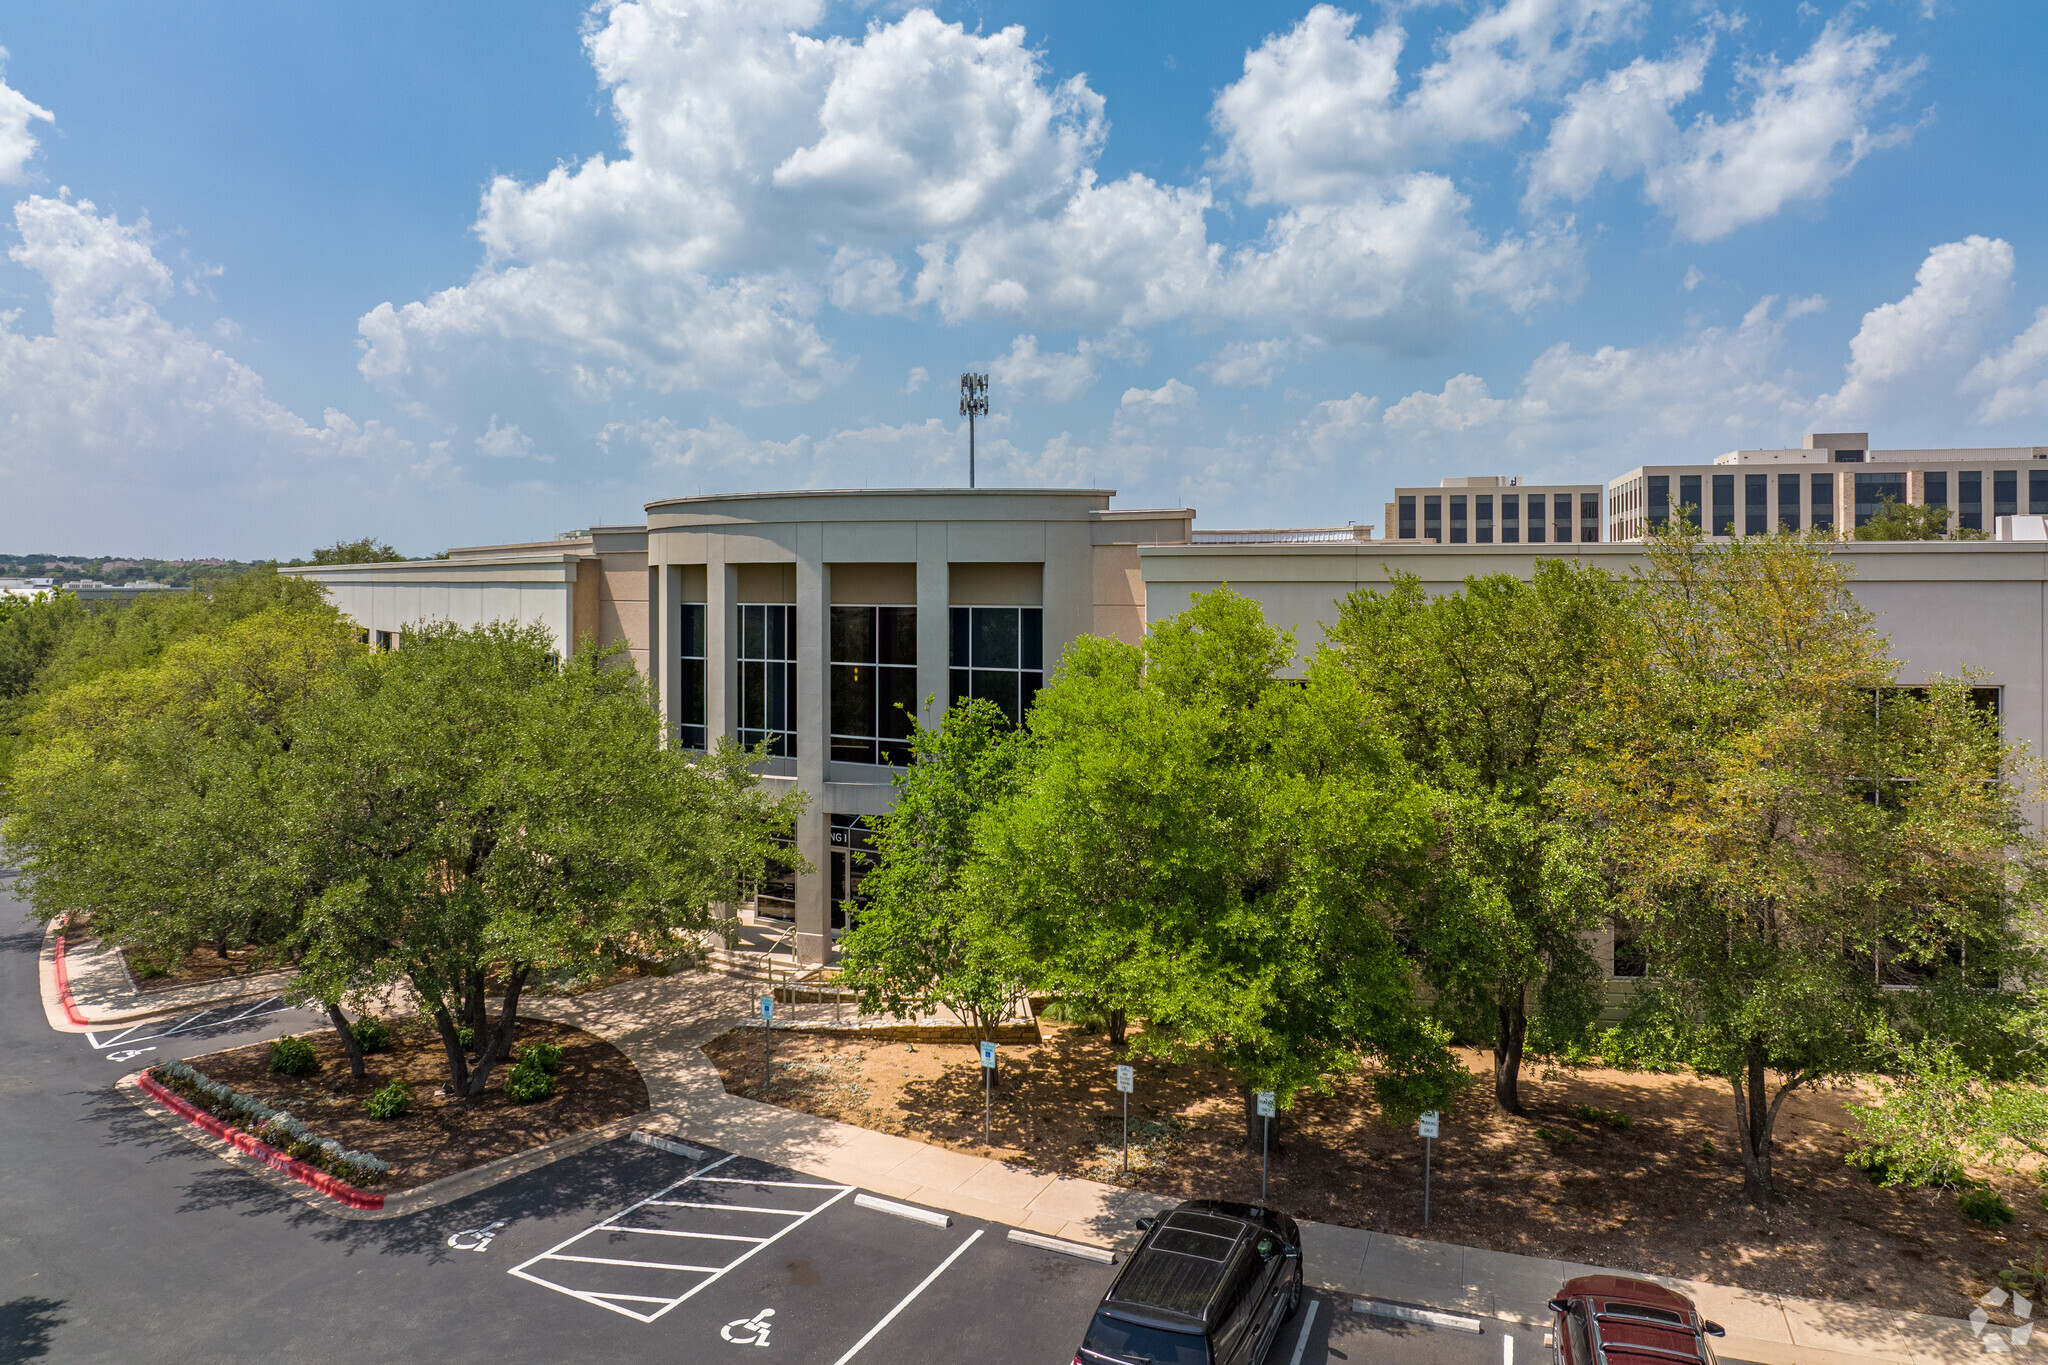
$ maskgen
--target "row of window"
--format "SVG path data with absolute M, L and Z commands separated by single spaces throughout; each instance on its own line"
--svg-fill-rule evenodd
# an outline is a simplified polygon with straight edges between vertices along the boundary
M 829 712 L 831 755 L 834 761 L 900 765 L 909 761 L 908 742 L 916 709 L 916 609 L 910 606 L 832 606 L 829 643 Z M 1019 723 L 1043 682 L 1043 613 L 1040 607 L 952 607 L 948 611 L 949 692 L 953 698 L 979 697 L 994 701 L 1014 723 Z M 796 757 L 796 607 L 788 604 L 740 604 L 737 609 L 738 740 L 747 747 L 765 743 L 773 756 Z M 705 605 L 685 603 L 680 612 L 677 722 L 681 743 L 697 749 L 707 748 Z
M 1682 507 L 1689 523 L 1722 535 L 1763 535 L 1772 530 L 1834 529 L 1837 473 L 1675 475 L 1677 487 L 1674 500 L 1672 475 L 1650 475 L 1644 479 L 1643 518 L 1651 530 L 1663 525 Z M 1986 529 L 1985 471 L 1957 471 L 1951 503 L 1950 471 L 1932 470 L 1923 473 L 1924 503 L 1953 510 L 1961 528 L 1980 531 Z M 1879 515 L 1886 502 L 1908 502 L 1908 470 L 1842 472 L 1853 481 L 1853 526 L 1863 526 Z M 2019 511 L 2019 470 L 1990 470 L 1990 517 L 2016 515 Z M 2048 470 L 2027 470 L 2027 505 L 2031 514 L 2048 513 Z M 1776 517 L 1771 518 L 1771 479 L 1776 478 Z M 1737 479 L 1741 479 L 1741 511 L 1737 517 Z
M 1547 543 L 1598 542 L 1600 503 L 1598 494 L 1578 494 L 1575 520 L 1574 494 L 1476 494 L 1400 495 L 1398 501 L 1398 539 L 1418 539 L 1417 510 L 1420 502 L 1420 538 L 1441 543 L 1468 544 L 1503 543 Z M 1448 537 L 1444 534 L 1446 509 L 1448 513 Z M 1496 524 L 1496 502 L 1500 518 Z

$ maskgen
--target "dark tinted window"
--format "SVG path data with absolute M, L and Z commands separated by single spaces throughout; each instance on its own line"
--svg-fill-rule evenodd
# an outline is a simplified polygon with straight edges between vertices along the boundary
M 1683 1325 L 1684 1319 L 1681 1314 L 1668 1310 L 1649 1306 L 1609 1301 L 1603 1310 L 1607 1315 L 1637 1318 L 1647 1321 Z
M 1712 475 L 1713 514 L 1711 524 L 1712 533 L 1718 535 L 1731 535 L 1735 533 L 1734 522 L 1735 517 L 1734 476 L 1729 474 Z
M 1993 472 L 1994 488 L 1994 516 L 2016 515 L 2018 511 L 2017 470 L 1999 470 Z
M 1817 530 L 1831 530 L 1834 526 L 1834 475 L 1830 473 L 1815 473 L 1810 478 L 1811 510 L 1811 526 Z
M 1983 530 L 1981 471 L 1964 471 L 1958 473 L 1958 508 L 1960 524 L 1964 529 Z
M 1679 500 L 1682 507 L 1686 509 L 1686 518 L 1696 528 L 1701 526 L 1703 511 L 1701 489 L 1702 485 L 1701 476 L 1695 475 L 1680 475 L 1679 480 L 1680 487 Z
M 1767 513 L 1768 476 L 1764 474 L 1745 474 L 1744 507 L 1744 535 L 1762 535 L 1769 529 Z
M 1547 499 L 1545 495 L 1533 494 L 1527 496 L 1528 507 L 1527 536 L 1529 543 L 1543 543 L 1545 536 L 1546 507 Z
M 1937 507 L 1948 507 L 1948 475 L 1946 471 L 1928 471 L 1924 476 L 1924 499 L 1925 505 Z
M 1647 502 L 1646 517 L 1652 529 L 1663 526 L 1670 517 L 1669 490 L 1670 479 L 1667 474 L 1647 477 Z
M 1415 497 L 1411 495 L 1401 495 L 1398 500 L 1399 537 L 1403 539 L 1414 539 L 1416 535 L 1416 514 Z
M 1148 1365 L 1208 1365 L 1209 1355 L 1205 1339 L 1199 1335 L 1174 1332 L 1127 1322 L 1099 1313 L 1091 1324 L 1083 1345 L 1083 1350 L 1118 1362 L 1139 1362 Z
M 1800 482 L 1798 473 L 1787 473 L 1778 475 L 1779 523 L 1786 531 L 1798 531 L 1801 525 L 1800 506 Z

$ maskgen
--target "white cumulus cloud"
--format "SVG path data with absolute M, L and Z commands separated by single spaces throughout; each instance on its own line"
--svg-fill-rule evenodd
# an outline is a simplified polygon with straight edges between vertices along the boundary
M 1015 338 L 1008 353 L 990 362 L 989 376 L 999 392 L 1013 393 L 1020 398 L 1043 398 L 1053 402 L 1067 402 L 1079 396 L 1095 383 L 1098 373 L 1085 338 L 1073 353 L 1040 352 L 1034 335 L 1025 334 Z
M 54 123 L 54 115 L 0 79 L 0 184 L 17 184 L 25 179 L 27 163 L 34 156 L 39 144 L 31 126 L 38 122 Z M 4 71 L 8 51 L 0 46 L 0 71 Z

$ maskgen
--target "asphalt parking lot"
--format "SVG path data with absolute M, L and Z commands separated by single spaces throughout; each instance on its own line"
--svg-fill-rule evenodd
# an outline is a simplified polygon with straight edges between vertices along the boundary
M 344 1220 L 284 1194 L 189 1143 L 114 1091 L 114 1081 L 143 1065 L 324 1025 L 319 1016 L 272 1001 L 86 1034 L 54 1033 L 44 1022 L 35 973 L 41 933 L 8 892 L 11 877 L 0 871 L 0 1361 L 479 1361 L 499 1365 L 580 1360 L 751 1362 L 1066 1365 L 1113 1268 L 1008 1241 L 1006 1228 L 956 1216 L 939 1228 L 861 1206 L 855 1189 L 729 1152 L 684 1156 L 620 1139 L 441 1208 L 383 1221 Z M 1277 1365 L 1320 1365 L 1326 1361 L 1464 1365 L 1547 1361 L 1539 1332 L 1486 1321 L 1477 1333 L 1362 1315 L 1348 1296 L 1314 1295 L 1280 1332 L 1269 1360 Z

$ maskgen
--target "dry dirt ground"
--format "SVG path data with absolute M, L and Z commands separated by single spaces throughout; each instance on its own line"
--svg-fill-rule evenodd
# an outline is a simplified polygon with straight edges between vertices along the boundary
M 1880 1188 L 1845 1162 L 1848 1091 L 1794 1092 L 1777 1123 L 1778 1203 L 1768 1220 L 1745 1204 L 1729 1088 L 1717 1080 L 1590 1067 L 1568 1073 L 1532 1064 L 1523 1070 L 1526 1118 L 1505 1117 L 1492 1106 L 1489 1054 L 1467 1051 L 1467 1066 L 1486 1078 L 1445 1121 L 1434 1145 L 1430 1226 L 1422 1225 L 1423 1144 L 1409 1128 L 1382 1124 L 1362 1079 L 1341 1080 L 1329 1096 L 1306 1095 L 1275 1124 L 1269 1202 L 1308 1219 L 1508 1252 L 1564 1259 L 1872 1306 L 1962 1317 L 2008 1261 L 2048 1253 L 2048 1221 L 2038 1185 L 2014 1180 L 2002 1188 L 2019 1222 L 1992 1232 L 1959 1213 L 1952 1192 Z M 1048 1023 L 1040 1047 L 1004 1047 L 989 1147 L 982 1146 L 983 1082 L 973 1046 L 854 1040 L 794 1032 L 777 1036 L 773 1102 L 862 1126 L 1013 1160 L 1040 1171 L 1116 1181 L 1175 1197 L 1258 1198 L 1260 1151 L 1246 1142 L 1242 1101 L 1223 1072 L 1139 1060 L 1131 1107 L 1132 1173 L 1122 1178 L 1115 1056 L 1106 1039 Z M 760 1099 L 763 1063 L 759 1031 L 728 1033 L 707 1047 L 730 1092 Z M 1627 1127 L 1573 1113 L 1582 1106 L 1626 1116 Z
M 163 968 L 124 949 L 127 966 L 138 990 L 145 993 L 225 979 L 256 975 L 279 966 L 274 958 L 257 949 L 232 947 L 224 958 L 209 944 L 194 949 L 185 959 Z
M 268 1042 L 191 1058 L 188 1063 L 209 1077 L 292 1113 L 318 1135 L 382 1158 L 395 1168 L 384 1191 L 407 1189 L 647 1109 L 649 1096 L 642 1077 L 622 1053 L 594 1035 L 551 1021 L 523 1020 L 516 1025 L 514 1051 L 531 1042 L 553 1042 L 564 1049 L 554 1094 L 545 1100 L 521 1104 L 509 1098 L 501 1088 L 508 1066 L 494 1067 L 482 1097 L 464 1102 L 435 1093 L 447 1080 L 447 1064 L 438 1032 L 414 1020 L 394 1025 L 394 1048 L 365 1057 L 367 1079 L 352 1079 L 344 1051 L 330 1027 L 306 1032 L 320 1059 L 319 1068 L 306 1077 L 290 1077 L 268 1070 Z M 376 1120 L 363 1113 L 362 1099 L 394 1078 L 407 1080 L 415 1096 L 410 1110 L 396 1119 Z

